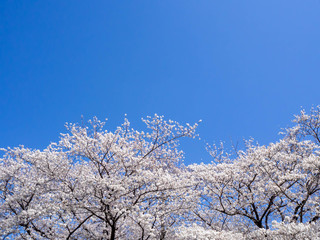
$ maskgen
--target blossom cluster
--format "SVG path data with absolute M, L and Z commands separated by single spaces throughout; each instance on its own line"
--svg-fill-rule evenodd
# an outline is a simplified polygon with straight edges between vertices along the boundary
M 59 142 L 50 144 L 45 150 L 35 150 L 24 147 L 2 149 L 4 154 L 0 161 L 0 235 L 2 239 L 126 239 L 130 240 L 175 239 L 179 240 L 286 239 L 320 239 L 320 227 L 318 221 L 320 214 L 320 107 L 307 114 L 304 110 L 294 118 L 295 126 L 286 130 L 282 138 L 266 146 L 261 146 L 250 141 L 246 142 L 246 148 L 237 152 L 235 157 L 224 150 L 222 145 L 208 148 L 214 160 L 209 164 L 195 164 L 183 166 L 183 153 L 179 148 L 179 139 L 186 137 L 195 138 L 197 125 L 183 125 L 156 115 L 143 120 L 147 128 L 146 132 L 132 129 L 127 119 L 113 133 L 104 129 L 105 123 L 95 118 L 86 126 L 67 124 L 68 133 L 62 134 Z

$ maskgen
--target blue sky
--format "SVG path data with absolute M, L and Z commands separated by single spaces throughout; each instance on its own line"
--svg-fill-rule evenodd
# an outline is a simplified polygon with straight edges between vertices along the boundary
M 211 161 L 204 148 L 204 141 L 211 143 L 220 141 L 235 142 L 252 137 L 264 145 L 277 139 L 280 128 L 290 126 L 293 115 L 298 113 L 302 107 L 307 109 L 320 103 L 320 1 L 282 0 L 258 1 L 254 0 L 202 1 L 149 1 L 62 1 L 10 1 L 3 0 L 0 4 L 0 147 L 24 145 L 33 148 L 43 148 L 52 141 L 57 141 L 60 132 L 65 132 L 64 122 L 81 122 L 81 114 L 86 120 L 96 116 L 101 119 L 108 118 L 107 128 L 112 130 L 121 123 L 125 113 L 135 128 L 142 129 L 140 118 L 157 113 L 182 123 L 203 120 L 198 130 L 202 141 L 182 141 L 182 147 L 186 154 L 186 163 Z

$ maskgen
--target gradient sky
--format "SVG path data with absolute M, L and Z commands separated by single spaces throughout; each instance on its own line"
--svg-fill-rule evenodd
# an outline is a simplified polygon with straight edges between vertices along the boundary
M 298 114 L 302 107 L 307 109 L 320 103 L 320 0 L 275 0 L 259 1 L 255 0 L 199 1 L 192 0 L 100 1 L 59 0 L 51 1 L 13 1 L 1 0 L 0 8 L 0 147 L 24 145 L 28 147 L 42 149 L 52 141 L 58 141 L 60 131 L 65 133 L 64 122 L 80 122 L 82 114 L 86 120 L 96 116 L 101 119 L 108 118 L 107 128 L 112 130 L 123 121 L 126 113 L 134 128 L 142 129 L 140 118 L 156 113 L 183 123 L 203 120 L 198 131 L 203 140 L 183 141 L 182 148 L 186 153 L 186 163 L 212 161 L 205 150 L 205 143 L 239 141 L 253 137 L 263 145 L 279 138 L 278 133 L 281 128 L 290 126 L 294 114 Z

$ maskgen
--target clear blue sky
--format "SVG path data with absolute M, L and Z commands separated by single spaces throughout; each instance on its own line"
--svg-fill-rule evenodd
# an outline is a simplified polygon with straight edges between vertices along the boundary
M 113 129 L 121 123 L 125 113 L 136 128 L 141 128 L 140 118 L 157 113 L 182 123 L 203 120 L 199 132 L 203 141 L 185 141 L 182 145 L 187 157 L 186 162 L 211 161 L 204 149 L 204 140 L 210 143 L 220 141 L 240 141 L 251 136 L 263 144 L 277 139 L 280 128 L 289 126 L 293 117 L 302 107 L 307 109 L 320 103 L 320 0 L 265 0 L 191 1 L 187 0 L 153 1 L 70 1 L 13 1 L 1 0 L 0 7 L 0 147 L 24 145 L 33 148 L 41 148 L 58 139 L 60 132 L 65 132 L 64 122 L 81 122 L 81 114 L 87 119 L 96 116 L 101 119 L 109 118 L 108 128 Z

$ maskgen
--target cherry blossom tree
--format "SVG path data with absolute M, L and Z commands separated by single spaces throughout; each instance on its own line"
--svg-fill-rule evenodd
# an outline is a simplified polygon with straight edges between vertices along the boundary
M 181 151 L 177 150 L 178 140 L 183 137 L 194 137 L 197 124 L 184 126 L 172 121 L 165 121 L 160 115 L 153 118 L 148 118 L 144 121 L 150 131 L 146 132 L 132 130 L 127 119 L 115 132 L 103 131 L 103 123 L 95 119 L 91 123 L 91 127 L 82 127 L 75 124 L 67 124 L 69 134 L 63 134 L 59 143 L 53 143 L 43 151 L 28 149 L 22 146 L 18 148 L 5 150 L 6 154 L 1 161 L 0 170 L 0 234 L 5 238 L 28 239 L 148 239 L 158 236 L 164 239 L 169 229 L 178 219 L 170 220 L 177 211 L 185 208 L 181 202 L 176 207 L 171 204 L 181 198 L 181 192 L 184 188 L 179 173 L 179 164 L 183 156 Z
M 319 185 L 320 175 L 319 137 L 318 132 L 320 125 L 320 108 L 312 109 L 310 116 L 303 111 L 294 120 L 297 125 L 287 130 L 283 138 L 277 142 L 266 146 L 258 146 L 248 140 L 246 150 L 237 152 L 237 157 L 232 160 L 228 154 L 223 156 L 213 151 L 213 155 L 218 159 L 210 164 L 194 164 L 189 167 L 194 179 L 194 184 L 199 189 L 195 196 L 198 200 L 199 208 L 194 211 L 196 218 L 200 223 L 196 226 L 215 231 L 230 230 L 246 234 L 259 233 L 264 237 L 274 235 L 277 231 L 269 231 L 281 226 L 283 240 L 283 229 L 288 229 L 298 223 L 306 229 L 316 229 L 309 224 L 315 224 L 319 217 L 320 189 Z M 223 216 L 220 221 L 216 221 L 219 215 Z M 298 235 L 303 236 L 303 232 L 296 231 Z M 265 233 L 261 230 L 257 232 L 257 229 L 264 229 Z M 280 225 L 276 222 L 284 224 Z

